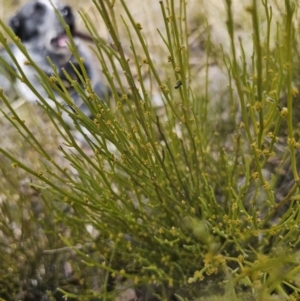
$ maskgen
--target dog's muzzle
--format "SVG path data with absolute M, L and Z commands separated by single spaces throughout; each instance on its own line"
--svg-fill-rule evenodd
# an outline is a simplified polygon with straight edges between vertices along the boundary
M 57 48 L 63 48 L 67 47 L 67 44 L 69 40 L 68 36 L 64 33 L 52 39 L 50 43 L 51 43 L 51 45 Z

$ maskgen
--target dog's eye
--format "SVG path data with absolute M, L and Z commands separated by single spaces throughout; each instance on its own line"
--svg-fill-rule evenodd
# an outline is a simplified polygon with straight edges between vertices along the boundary
M 41 3 L 37 2 L 34 7 L 34 12 L 32 13 L 40 15 L 44 14 L 46 9 L 45 10 L 45 5 L 44 5 Z
M 64 6 L 66 7 L 62 8 L 61 13 L 62 16 L 64 17 L 68 17 L 71 13 L 71 8 L 68 6 Z

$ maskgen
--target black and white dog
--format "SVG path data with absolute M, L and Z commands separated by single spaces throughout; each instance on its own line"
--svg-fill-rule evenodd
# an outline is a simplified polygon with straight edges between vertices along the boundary
M 54 8 L 55 7 L 69 27 L 78 53 L 83 60 L 85 68 L 93 89 L 96 94 L 103 100 L 108 96 L 109 92 L 103 83 L 103 76 L 97 67 L 99 64 L 92 54 L 90 49 L 86 46 L 76 34 L 75 23 L 75 18 L 71 8 L 56 1 L 44 0 L 34 0 L 24 5 L 9 21 L 9 25 L 13 31 L 20 39 L 32 59 L 39 68 L 49 77 L 53 74 L 53 70 L 46 58 L 49 57 L 55 65 L 60 76 L 67 84 L 68 91 L 74 102 L 85 114 L 90 115 L 89 111 L 73 87 L 69 84 L 62 71 L 63 68 L 70 74 L 71 78 L 80 82 L 78 75 L 74 70 L 70 63 L 74 64 L 77 70 L 81 73 L 79 65 L 70 49 L 68 45 L 69 40 L 65 30 Z M 40 95 L 48 101 L 48 96 L 40 82 L 37 71 L 31 66 L 25 63 L 28 60 L 17 46 L 13 45 L 11 47 L 12 53 L 28 79 Z M 14 85 L 20 96 L 29 101 L 36 101 L 37 97 L 26 84 L 19 80 L 15 80 Z M 17 70 L 11 58 L 4 50 L 0 54 L 4 60 L 10 64 L 13 69 Z M 50 99 L 48 104 L 53 103 Z

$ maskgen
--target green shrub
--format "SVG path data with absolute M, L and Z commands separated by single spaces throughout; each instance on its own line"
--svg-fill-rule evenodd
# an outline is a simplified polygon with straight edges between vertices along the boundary
M 68 298 L 115 298 L 118 282 L 125 278 L 122 289 L 130 287 L 160 299 L 176 298 L 180 300 L 273 300 L 277 297 L 296 301 L 299 290 L 299 207 L 297 153 L 299 147 L 297 117 L 293 103 L 298 93 L 294 66 L 299 62 L 293 48 L 296 43 L 294 16 L 297 4 L 286 0 L 284 14 L 280 20 L 272 20 L 272 4 L 254 0 L 248 10 L 253 26 L 253 52 L 249 62 L 242 43 L 236 43 L 234 20 L 230 0 L 226 0 L 228 32 L 232 50 L 228 54 L 221 46 L 211 44 L 208 27 L 205 44 L 207 73 L 211 56 L 217 53 L 228 73 L 228 89 L 225 100 L 215 99 L 207 75 L 203 90 L 194 83 L 190 66 L 189 25 L 185 2 L 166 1 L 160 3 L 165 32 L 158 31 L 157 38 L 165 47 L 165 65 L 157 65 L 150 52 L 142 24 L 135 21 L 125 3 L 121 0 L 124 15 L 119 19 L 107 1 L 94 1 L 95 7 L 101 16 L 112 38 L 112 45 L 106 44 L 98 35 L 96 26 L 87 14 L 82 13 L 82 18 L 95 43 L 94 50 L 112 91 L 113 97 L 110 104 L 102 103 L 92 92 L 87 78 L 81 78 L 86 90 L 83 100 L 95 115 L 93 119 L 87 118 L 70 100 L 54 68 L 52 78 L 39 74 L 50 97 L 54 88 L 69 106 L 56 102 L 57 108 L 53 109 L 39 96 L 39 103 L 49 119 L 60 143 L 58 151 L 53 150 L 54 142 L 39 141 L 40 131 L 27 125 L 12 106 L 10 100 L 1 92 L 5 108 L 1 111 L 13 127 L 19 132 L 23 150 L 30 155 L 26 158 L 18 155 L 3 143 L 1 150 L 1 168 L 4 178 L 1 183 L 3 198 L 1 202 L 0 233 L 2 237 L 0 279 L 3 287 L 0 296 L 11 300 L 24 281 L 37 281 L 39 289 L 58 299 L 56 288 Z M 2 22 L 0 40 L 6 48 L 5 31 L 22 51 L 22 46 Z M 74 121 L 74 129 L 69 130 L 62 117 L 64 110 Z M 72 266 L 72 282 L 63 275 L 69 262 Z M 126 53 L 122 45 L 122 38 L 130 43 L 131 54 Z M 222 119 L 217 107 L 221 102 L 226 114 Z M 263 8 L 266 22 L 262 24 L 258 11 Z M 119 27 L 125 28 L 128 36 L 120 38 Z M 69 79 L 77 91 L 84 92 L 79 85 Z M 161 106 L 155 105 L 153 98 L 159 98 Z M 110 289 L 112 279 L 115 279 L 116 288 Z M 275 39 L 275 48 L 271 48 L 271 39 Z M 32 65 L 38 70 L 38 66 L 28 57 Z M 23 179 L 32 179 L 29 185 Z

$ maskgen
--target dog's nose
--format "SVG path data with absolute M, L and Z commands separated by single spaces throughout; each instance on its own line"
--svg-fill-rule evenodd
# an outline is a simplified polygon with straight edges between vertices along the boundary
M 74 23 L 74 16 L 72 12 L 72 9 L 68 6 L 64 6 L 64 7 L 60 9 L 60 12 L 63 17 L 65 21 L 68 25 L 73 25 Z

